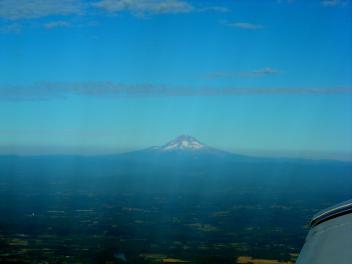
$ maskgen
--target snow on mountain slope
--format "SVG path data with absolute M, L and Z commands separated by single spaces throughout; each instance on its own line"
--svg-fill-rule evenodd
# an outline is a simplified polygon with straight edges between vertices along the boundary
M 181 135 L 173 140 L 158 148 L 159 151 L 170 151 L 189 150 L 193 150 L 191 151 L 198 150 L 204 150 L 208 148 L 208 147 L 203 144 L 193 137 L 186 135 Z

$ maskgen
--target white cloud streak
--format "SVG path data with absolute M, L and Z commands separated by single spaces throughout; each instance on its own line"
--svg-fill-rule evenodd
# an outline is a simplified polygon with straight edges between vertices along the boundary
M 241 29 L 248 30 L 254 30 L 263 29 L 264 27 L 263 25 L 251 23 L 245 22 L 234 22 L 232 23 L 224 23 L 228 26 Z

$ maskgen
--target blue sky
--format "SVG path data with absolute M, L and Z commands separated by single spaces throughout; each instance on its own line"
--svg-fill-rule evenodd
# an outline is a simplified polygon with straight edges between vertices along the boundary
M 345 0 L 305 1 L 295 0 L 239 1 L 125 0 L 97 0 L 91 1 L 69 0 L 0 0 L 0 154 L 52 154 L 63 153 L 96 154 L 126 151 L 161 144 L 180 134 L 190 134 L 207 144 L 231 151 L 259 155 L 292 156 L 321 158 L 352 159 L 352 15 L 352 2 Z

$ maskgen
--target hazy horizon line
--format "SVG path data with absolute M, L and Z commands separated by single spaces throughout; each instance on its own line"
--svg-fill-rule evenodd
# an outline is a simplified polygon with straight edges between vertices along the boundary
M 8 156 L 29 157 L 62 156 L 92 157 L 99 156 L 120 155 L 125 153 L 141 151 L 155 146 L 144 147 L 116 148 L 77 147 L 47 147 L 37 147 L 29 146 L 25 147 L 13 146 L 2 146 L 0 149 L 0 157 Z M 336 151 L 335 152 L 311 150 L 275 150 L 253 149 L 227 149 L 216 147 L 214 148 L 236 155 L 236 154 L 245 155 L 250 157 L 269 158 L 283 158 L 294 159 L 317 160 L 328 160 L 337 161 L 352 162 L 352 152 Z
M 33 83 L 28 85 L 4 84 L 0 84 L 0 101 L 39 101 L 57 99 L 66 99 L 73 95 L 92 97 L 107 97 L 109 98 L 130 96 L 135 97 L 162 96 L 166 97 L 197 96 L 222 96 L 267 95 L 318 94 L 352 94 L 352 87 L 333 86 L 321 87 L 291 87 L 287 86 L 263 87 L 220 86 L 222 87 L 204 85 L 197 87 L 191 85 L 187 86 L 163 85 L 157 85 L 148 83 L 136 84 L 125 84 L 106 81 L 100 82 L 45 82 Z

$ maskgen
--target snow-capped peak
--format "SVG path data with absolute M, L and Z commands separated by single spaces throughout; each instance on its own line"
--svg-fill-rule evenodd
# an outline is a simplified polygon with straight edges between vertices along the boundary
M 193 137 L 186 135 L 182 135 L 164 145 L 159 148 L 159 150 L 164 151 L 186 150 L 200 150 L 206 148 L 206 146 L 201 143 L 196 139 Z

